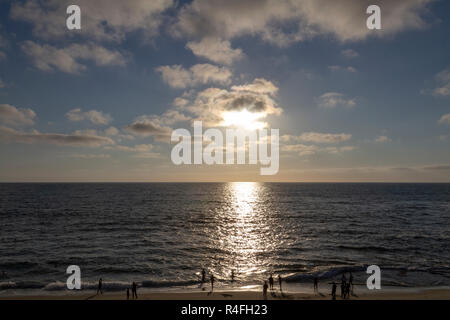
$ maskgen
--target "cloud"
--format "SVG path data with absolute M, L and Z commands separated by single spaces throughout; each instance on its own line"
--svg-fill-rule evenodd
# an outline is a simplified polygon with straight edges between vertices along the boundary
M 295 142 L 302 141 L 306 142 L 323 143 L 338 143 L 347 141 L 351 139 L 353 135 L 344 133 L 338 134 L 323 133 L 313 132 L 307 132 L 297 136 L 287 135 L 281 136 L 281 141 L 288 142 Z
M 82 28 L 81 32 L 68 32 L 65 27 L 66 11 L 67 6 L 74 3 L 69 1 L 59 0 L 37 1 L 39 0 L 29 0 L 29 1 L 14 3 L 11 6 L 11 18 L 16 20 L 25 21 L 32 24 L 34 36 L 42 39 L 49 40 L 74 36 L 80 36 L 96 40 L 114 41 L 119 42 L 123 40 L 128 33 L 140 31 L 148 38 L 157 35 L 160 26 L 163 20 L 163 12 L 174 5 L 174 0 L 154 0 L 150 1 L 142 0 L 125 1 L 121 0 L 77 0 L 76 4 L 80 6 L 82 13 Z
M 186 46 L 188 48 L 197 56 L 205 58 L 217 63 L 228 65 L 231 65 L 233 61 L 237 60 L 242 59 L 244 55 L 241 48 L 235 49 L 231 48 L 230 41 L 226 40 L 222 40 L 215 38 L 205 38 L 200 41 L 196 42 L 188 42 Z
M 352 151 L 357 148 L 353 146 L 347 146 L 337 147 L 333 146 L 325 147 L 320 147 L 316 145 L 294 144 L 287 144 L 281 146 L 281 150 L 285 152 L 293 152 L 298 153 L 299 156 L 310 156 L 319 153 L 334 154 L 338 154 L 343 152 Z
M 439 124 L 450 124 L 450 113 L 448 114 L 446 114 L 441 117 L 439 121 Z
M 156 71 L 160 72 L 164 81 L 170 86 L 176 88 L 182 88 L 191 87 L 199 85 L 203 85 L 210 83 L 229 84 L 232 73 L 227 67 L 219 67 L 209 64 L 196 64 L 189 69 L 184 69 L 181 65 L 165 66 L 158 67 Z
M 79 108 L 71 110 L 66 114 L 66 116 L 70 121 L 75 122 L 86 120 L 87 120 L 97 125 L 106 125 L 110 123 L 113 119 L 112 118 L 109 114 L 104 114 L 103 112 L 95 110 L 92 110 L 84 112 Z
M 390 142 L 391 140 L 390 138 L 384 135 L 380 136 L 378 136 L 375 140 L 375 142 L 379 143 Z
M 119 135 L 120 131 L 116 128 L 114 127 L 110 127 L 108 128 L 104 131 L 105 133 L 105 135 L 110 136 L 115 136 Z
M 0 104 L 0 122 L 6 124 L 14 126 L 21 125 L 33 125 L 36 115 L 34 111 L 30 109 L 19 109 L 15 107 L 8 104 Z
M 281 147 L 282 152 L 283 151 L 290 152 L 295 152 L 299 154 L 301 156 L 305 156 L 312 155 L 318 152 L 320 149 L 319 147 L 314 145 L 295 144 L 293 145 L 285 145 Z
M 136 145 L 133 147 L 126 146 L 120 145 L 115 147 L 116 150 L 130 152 L 146 153 L 151 151 L 153 149 L 153 145 L 149 144 L 139 144 L 141 145 Z
M 176 18 L 176 22 L 172 30 L 173 34 L 179 36 L 184 35 L 197 38 L 214 37 L 227 40 L 244 36 L 258 36 L 265 41 L 281 46 L 285 46 L 291 43 L 322 35 L 331 35 L 341 41 L 356 41 L 365 39 L 370 36 L 382 36 L 394 34 L 405 30 L 425 28 L 426 24 L 422 16 L 427 6 L 432 0 L 400 0 L 396 1 L 382 0 L 377 3 L 383 10 L 383 29 L 375 32 L 366 28 L 366 10 L 368 5 L 367 1 L 351 0 L 338 1 L 318 0 L 267 0 L 263 1 L 247 0 L 195 0 L 183 6 Z
M 356 106 L 356 102 L 354 98 L 346 98 L 343 94 L 335 92 L 329 92 L 325 93 L 319 97 L 319 107 L 321 107 L 329 109 L 341 106 L 349 108 Z
M 74 154 L 67 156 L 71 158 L 82 159 L 109 159 L 111 156 L 108 154 Z
M 341 53 L 344 57 L 349 58 L 355 58 L 359 56 L 359 53 L 352 49 L 344 49 L 346 50 L 342 50 Z
M 450 94 L 450 69 L 445 69 L 437 74 L 435 77 L 436 83 L 439 85 L 432 91 L 433 95 L 438 96 L 449 96 Z
M 282 110 L 276 103 L 275 98 L 278 88 L 272 82 L 259 78 L 250 83 L 238 86 L 232 86 L 230 90 L 215 88 L 209 88 L 199 92 L 192 103 L 184 108 L 186 110 L 194 114 L 198 119 L 203 121 L 203 126 L 221 126 L 224 120 L 223 116 L 225 112 L 234 112 L 245 111 L 258 114 L 258 119 L 262 119 L 270 115 L 280 115 Z
M 161 125 L 160 121 L 154 116 L 142 116 L 137 118 L 134 122 L 126 127 L 127 130 L 136 135 L 145 137 L 150 136 L 154 137 L 156 141 L 165 142 L 169 142 L 171 133 L 172 133 L 172 129 L 169 127 Z
M 4 126 L 0 126 L 0 139 L 7 142 L 34 144 L 50 144 L 63 146 L 82 147 L 97 147 L 110 144 L 114 144 L 113 140 L 107 137 L 88 134 L 70 134 L 48 133 L 41 133 L 35 130 L 31 132 L 22 132 Z
M 357 72 L 357 69 L 351 66 L 345 67 L 340 66 L 336 65 L 335 65 L 327 67 L 332 71 L 341 71 L 341 70 L 350 72 L 355 73 Z
M 101 46 L 93 44 L 85 44 L 81 45 L 77 44 L 73 44 L 65 48 L 58 48 L 47 44 L 43 45 L 40 45 L 32 41 L 25 41 L 21 46 L 22 51 L 31 59 L 36 68 L 43 71 L 52 71 L 56 69 L 66 73 L 77 74 L 87 69 L 87 68 L 83 61 L 92 61 L 98 66 L 124 66 L 126 63 L 126 59 L 119 51 L 109 50 Z

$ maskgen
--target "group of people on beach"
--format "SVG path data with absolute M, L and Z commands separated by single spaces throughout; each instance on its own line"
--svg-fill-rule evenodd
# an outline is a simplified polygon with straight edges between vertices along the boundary
M 272 274 L 269 275 L 268 281 L 264 281 L 263 288 L 263 296 L 264 300 L 267 300 L 267 292 L 269 288 L 272 292 L 274 289 L 274 279 Z M 278 275 L 278 280 L 280 292 L 282 292 L 282 279 L 281 275 Z
M 203 268 L 201 272 L 201 287 L 206 281 L 206 272 L 204 268 Z M 210 277 L 211 289 L 210 293 L 212 293 L 214 288 L 214 286 L 215 278 L 213 274 L 211 274 Z M 234 282 L 234 272 L 232 272 L 232 278 Z
M 341 295 L 340 295 L 342 299 L 349 299 L 351 294 L 353 296 L 353 276 L 351 272 L 349 272 L 349 277 L 348 282 L 345 273 L 342 274 L 341 283 Z M 274 277 L 271 273 L 267 281 L 264 281 L 263 288 L 263 296 L 264 300 L 267 300 L 267 296 L 268 290 L 273 291 L 274 289 Z M 138 299 L 137 290 L 137 283 L 132 281 L 131 289 L 132 299 Z M 336 295 L 337 285 L 334 280 L 332 283 L 332 288 L 331 292 L 332 300 L 336 300 Z M 318 294 L 318 284 L 319 280 L 317 276 L 313 278 L 313 284 L 314 292 Z M 97 294 L 103 294 L 103 282 L 101 277 L 98 283 Z M 208 295 L 212 293 L 214 289 L 215 278 L 213 274 L 211 274 L 209 279 L 211 286 L 211 290 Z M 206 272 L 204 267 L 201 272 L 201 287 L 206 281 Z M 282 282 L 283 280 L 280 273 L 277 278 L 280 292 L 282 293 Z M 126 295 L 128 301 L 130 298 L 130 288 L 126 288 Z M 234 282 L 235 280 L 235 274 L 233 269 L 231 272 L 231 281 Z
M 354 288 L 353 281 L 353 276 L 351 272 L 350 271 L 348 282 L 345 273 L 342 274 L 341 283 L 340 288 L 341 286 L 341 295 L 340 295 L 342 299 L 349 299 L 351 294 L 352 296 L 353 294 L 353 286 Z M 336 300 L 336 292 L 337 286 L 335 282 L 333 280 L 332 286 L 332 290 L 331 294 L 332 296 L 332 300 Z
M 137 290 L 137 283 L 133 281 L 131 285 L 132 299 L 138 299 Z M 100 278 L 98 284 L 97 291 L 97 295 L 99 294 L 103 294 L 103 282 L 102 278 Z M 127 288 L 126 291 L 127 300 L 131 299 L 130 298 L 130 288 Z

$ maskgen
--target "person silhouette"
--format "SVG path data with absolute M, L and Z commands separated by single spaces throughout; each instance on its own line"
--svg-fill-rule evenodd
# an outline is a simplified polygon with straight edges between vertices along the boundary
M 263 290 L 263 299 L 266 300 L 267 300 L 267 294 L 268 286 L 267 281 L 264 281 Z
M 337 287 L 335 282 L 333 280 L 332 286 L 332 290 L 331 294 L 332 296 L 332 300 L 336 300 L 336 287 Z
M 137 290 L 137 286 L 136 282 L 133 282 L 132 285 L 132 295 L 133 299 L 138 299 Z
M 274 280 L 272 274 L 270 274 L 269 279 L 270 290 L 273 290 L 274 282 Z
M 127 288 L 126 291 L 127 300 L 129 300 L 130 295 L 129 288 Z
M 280 293 L 282 290 L 282 279 L 281 275 L 278 275 L 278 280 L 280 289 Z
M 348 282 L 346 283 L 345 294 L 345 299 L 349 299 L 350 295 L 350 282 Z
M 314 277 L 314 292 L 318 292 L 318 278 L 316 277 Z
M 346 283 L 344 279 L 344 276 L 343 279 L 341 282 L 341 298 L 345 298 L 345 295 Z
M 350 273 L 349 280 L 350 288 L 350 292 L 353 296 L 353 276 L 351 272 Z
M 211 286 L 211 293 L 213 292 L 214 286 L 215 278 L 213 274 L 212 273 L 210 278 Z
M 205 283 L 206 279 L 206 272 L 204 268 L 203 268 L 201 272 L 202 276 L 201 280 L 202 284 Z
M 98 283 L 97 294 L 98 295 L 100 291 L 100 295 L 101 294 L 103 293 L 102 288 L 102 278 L 100 278 Z

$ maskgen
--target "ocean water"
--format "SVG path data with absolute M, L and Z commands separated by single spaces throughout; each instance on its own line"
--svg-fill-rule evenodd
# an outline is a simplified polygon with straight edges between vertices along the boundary
M 403 286 L 450 286 L 450 184 L 358 184 L 224 183 L 151 183 L 145 184 L 81 183 L 77 184 L 0 184 L 0 294 L 25 290 L 52 292 L 65 289 L 67 265 L 78 265 L 81 269 L 83 289 L 93 289 L 101 276 L 106 290 L 122 290 L 135 280 L 143 288 L 158 290 L 198 288 L 201 268 L 215 275 L 218 287 L 228 288 L 260 284 L 270 273 L 279 274 L 290 283 L 310 283 L 314 276 L 325 282 L 340 278 L 342 272 L 352 271 L 356 282 L 365 283 L 367 265 L 376 264 L 382 269 L 382 285 Z M 230 282 L 231 269 L 236 274 L 236 282 Z

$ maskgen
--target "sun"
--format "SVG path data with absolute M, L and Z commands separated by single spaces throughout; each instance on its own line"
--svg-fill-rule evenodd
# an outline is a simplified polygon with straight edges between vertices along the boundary
M 264 128 L 266 124 L 257 120 L 265 117 L 264 113 L 256 113 L 250 112 L 245 109 L 240 111 L 227 111 L 222 114 L 223 121 L 221 126 L 230 127 L 236 127 L 241 128 L 247 130 L 256 130 Z

